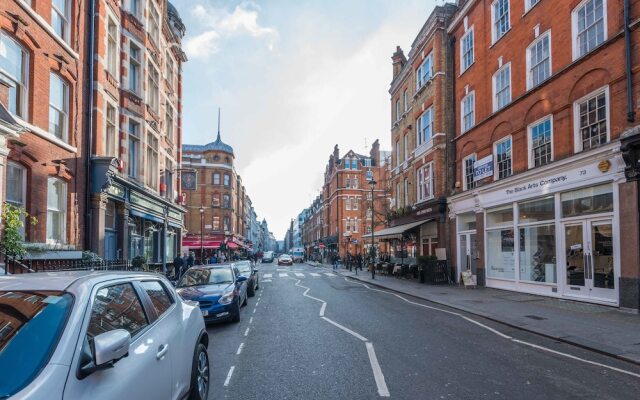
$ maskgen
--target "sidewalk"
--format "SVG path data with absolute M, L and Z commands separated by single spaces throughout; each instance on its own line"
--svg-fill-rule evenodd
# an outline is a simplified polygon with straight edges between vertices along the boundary
M 518 328 L 619 358 L 640 365 L 640 316 L 610 307 L 481 287 L 474 289 L 466 289 L 456 286 L 422 284 L 416 281 L 377 275 L 374 281 L 366 269 L 356 275 L 341 267 L 338 271 L 340 275 L 470 313 Z M 331 265 L 308 262 L 309 265 L 331 269 Z

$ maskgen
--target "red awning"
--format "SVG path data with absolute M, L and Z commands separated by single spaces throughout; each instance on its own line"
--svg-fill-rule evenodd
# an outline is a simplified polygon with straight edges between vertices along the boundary
M 234 242 L 228 242 L 227 244 L 228 248 L 233 249 L 233 250 L 241 248 L 242 247 L 238 244 Z
M 188 247 L 194 249 L 201 248 L 212 249 L 216 249 L 220 247 L 221 243 L 220 241 L 204 240 L 201 246 L 201 241 L 198 239 L 183 239 L 182 244 L 183 247 Z

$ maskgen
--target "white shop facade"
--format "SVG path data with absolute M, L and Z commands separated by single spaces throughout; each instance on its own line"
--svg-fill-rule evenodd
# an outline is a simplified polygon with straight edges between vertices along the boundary
M 620 247 L 619 200 L 618 185 L 624 182 L 624 163 L 619 152 L 619 142 L 615 143 L 581 154 L 461 193 L 449 199 L 449 218 L 454 222 L 456 230 L 456 243 L 457 277 L 464 269 L 471 269 L 487 287 L 619 306 Z

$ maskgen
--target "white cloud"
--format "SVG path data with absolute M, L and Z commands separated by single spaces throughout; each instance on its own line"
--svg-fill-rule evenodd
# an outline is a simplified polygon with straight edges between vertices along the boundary
M 278 31 L 274 28 L 261 26 L 258 21 L 259 13 L 259 7 L 252 3 L 248 2 L 236 6 L 231 13 L 225 8 L 206 7 L 200 3 L 192 9 L 191 14 L 199 21 L 201 25 L 210 29 L 186 40 L 185 47 L 189 56 L 196 58 L 205 58 L 218 52 L 222 41 L 227 38 L 239 36 L 248 36 L 256 38 L 266 38 L 268 49 L 273 51 L 275 40 L 278 36 Z

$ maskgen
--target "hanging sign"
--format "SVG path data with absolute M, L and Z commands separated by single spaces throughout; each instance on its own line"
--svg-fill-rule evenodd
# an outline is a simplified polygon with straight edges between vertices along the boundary
M 183 191 L 191 191 L 196 190 L 197 182 L 197 175 L 196 171 L 183 171 L 182 174 L 181 186 Z

